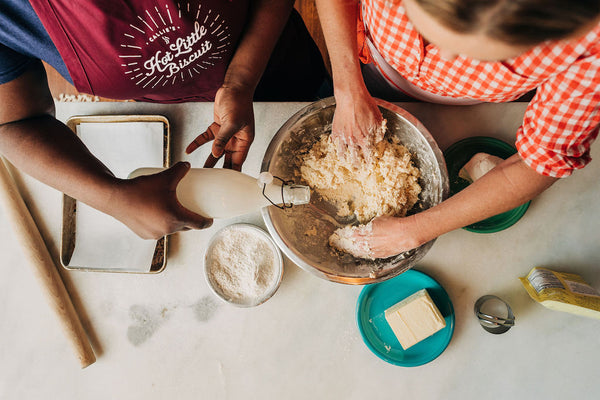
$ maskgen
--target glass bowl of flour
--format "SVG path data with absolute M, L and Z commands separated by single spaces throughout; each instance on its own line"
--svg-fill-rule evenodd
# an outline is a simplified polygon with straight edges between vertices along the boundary
M 270 236 L 263 230 L 254 225 L 246 224 L 232 224 L 221 229 L 212 237 L 205 254 L 205 275 L 207 283 L 216 296 L 230 304 L 241 307 L 252 307 L 262 304 L 272 297 L 279 287 L 283 276 L 283 259 L 280 251 Z

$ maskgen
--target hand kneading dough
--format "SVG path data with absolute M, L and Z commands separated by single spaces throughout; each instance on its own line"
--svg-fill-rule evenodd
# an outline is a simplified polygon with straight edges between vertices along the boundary
M 336 230 L 329 238 L 329 243 L 332 247 L 350 254 L 357 258 L 374 259 L 371 253 L 371 250 L 367 244 L 363 242 L 358 242 L 354 239 L 354 235 L 357 233 L 364 236 L 368 236 L 372 231 L 372 224 L 368 223 L 367 225 L 353 226 L 347 226 Z

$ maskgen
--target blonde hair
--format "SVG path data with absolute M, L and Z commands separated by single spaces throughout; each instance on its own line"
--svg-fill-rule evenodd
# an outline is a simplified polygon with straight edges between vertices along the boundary
M 600 15 L 600 0 L 413 0 L 424 10 L 443 25 L 452 30 L 462 33 L 483 33 L 492 38 L 514 45 L 534 45 L 549 40 L 563 39 L 577 33 L 597 20 Z

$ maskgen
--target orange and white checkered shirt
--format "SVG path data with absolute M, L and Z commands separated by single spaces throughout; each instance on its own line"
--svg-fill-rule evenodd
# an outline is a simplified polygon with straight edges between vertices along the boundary
M 428 92 L 448 97 L 474 99 L 487 102 L 505 102 L 514 100 L 533 89 L 537 90 L 526 111 L 523 123 L 516 134 L 516 148 L 526 164 L 541 174 L 556 177 L 566 177 L 576 169 L 583 168 L 591 159 L 589 153 L 590 147 L 597 135 L 600 122 L 600 24 L 583 37 L 576 40 L 547 42 L 537 46 L 518 57 L 500 62 L 483 62 L 460 56 L 452 61 L 441 58 L 438 48 L 431 44 L 424 45 L 423 39 L 408 19 L 401 3 L 395 4 L 387 0 L 362 0 L 362 18 L 372 41 L 386 61 L 402 76 L 411 83 Z M 358 34 L 360 57 L 363 62 L 369 62 L 371 58 L 364 43 L 364 31 L 359 20 Z

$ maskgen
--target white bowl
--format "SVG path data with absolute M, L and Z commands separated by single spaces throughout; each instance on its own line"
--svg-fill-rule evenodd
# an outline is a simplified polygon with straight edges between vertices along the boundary
M 258 227 L 250 224 L 231 224 L 214 233 L 207 247 L 204 259 L 204 272 L 207 283 L 215 295 L 227 303 L 240 307 L 252 307 L 262 304 L 272 297 L 279 287 L 283 276 L 283 259 L 279 249 L 269 234 Z M 266 261 L 272 254 L 272 272 L 265 276 L 268 282 L 258 282 L 249 278 L 255 268 L 262 268 L 262 272 L 268 272 L 266 264 L 261 264 L 260 259 L 263 255 L 259 253 L 251 254 L 259 247 L 272 253 L 263 253 Z M 239 235 L 238 240 L 244 240 L 239 243 L 232 239 L 230 235 Z M 227 267 L 237 264 L 239 268 L 231 270 Z M 219 260 L 219 251 L 224 258 Z M 257 247 L 251 247 L 252 243 L 256 243 Z M 242 269 L 245 265 L 249 269 Z

